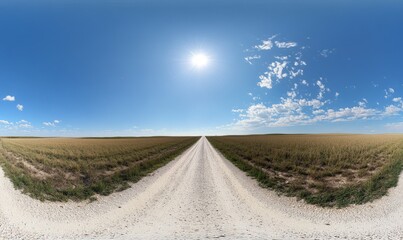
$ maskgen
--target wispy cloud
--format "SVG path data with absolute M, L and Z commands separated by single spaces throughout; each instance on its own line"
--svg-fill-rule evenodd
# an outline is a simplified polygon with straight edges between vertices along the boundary
M 384 90 L 385 93 L 384 98 L 386 99 L 390 97 L 395 91 L 393 88 L 389 88 Z
M 296 42 L 288 41 L 273 41 L 277 36 L 278 35 L 273 35 L 273 36 L 267 39 L 262 41 L 261 44 L 255 45 L 254 48 L 260 50 L 270 50 L 274 47 L 281 48 L 292 48 L 297 46 L 298 45 Z
M 316 84 L 319 88 L 319 92 L 317 98 L 318 99 L 322 99 L 324 94 L 326 90 L 325 86 L 322 82 L 321 80 L 317 80 Z
M 273 41 L 272 43 L 271 39 L 267 40 L 263 40 L 262 43 L 263 44 L 257 45 L 256 45 L 253 47 L 259 50 L 269 50 L 273 48 Z
M 22 120 L 15 122 L 13 122 L 5 120 L 0 120 L 0 124 L 6 125 L 5 127 L 8 129 L 13 129 L 28 128 L 32 128 L 32 123 L 26 120 Z
M 19 120 L 21 121 L 16 122 L 14 125 L 19 128 L 31 128 L 33 127 L 31 123 L 29 121 L 23 120 Z
M 59 120 L 55 120 L 51 122 L 43 122 L 42 124 L 46 126 L 49 126 L 54 127 L 62 121 Z
M 249 64 L 253 64 L 252 61 L 254 60 L 259 59 L 262 57 L 259 55 L 252 55 L 254 56 L 249 56 L 244 58 Z
M 285 42 L 275 41 L 275 43 L 276 47 L 281 48 L 289 48 L 296 47 L 297 45 L 297 43 L 295 42 Z
M 394 123 L 388 123 L 385 125 L 386 129 L 396 132 L 403 132 L 403 122 L 396 122 Z
M 320 51 L 320 55 L 325 58 L 329 57 L 329 55 L 330 55 L 336 50 L 334 49 L 324 49 Z
M 272 36 L 266 40 L 263 40 L 261 44 L 257 45 L 254 46 L 255 49 L 262 50 L 268 50 L 272 49 L 274 45 L 272 41 L 277 35 L 274 35 Z
M 231 111 L 234 113 L 241 113 L 245 110 L 243 109 L 232 109 Z

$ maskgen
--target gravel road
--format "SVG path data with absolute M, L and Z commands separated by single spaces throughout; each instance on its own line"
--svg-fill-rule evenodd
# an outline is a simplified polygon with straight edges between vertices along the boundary
M 198 142 L 176 159 L 135 184 L 130 189 L 104 197 L 100 197 L 98 201 L 90 203 L 51 203 L 34 200 L 14 189 L 11 183 L 0 168 L 0 239 L 176 239 L 214 239 L 218 238 L 239 239 L 337 239 L 343 238 L 354 239 L 403 239 L 403 184 L 390 190 L 389 195 L 372 203 L 340 209 L 324 209 L 309 205 L 292 198 L 278 196 L 273 192 L 260 187 L 256 181 L 247 176 L 218 153 L 203 136 Z M 403 181 L 402 175 L 399 182 Z

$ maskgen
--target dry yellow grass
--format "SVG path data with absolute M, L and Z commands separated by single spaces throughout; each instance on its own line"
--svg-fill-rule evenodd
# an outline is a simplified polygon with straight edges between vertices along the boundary
M 304 199 L 308 202 L 325 206 L 343 206 L 353 203 L 361 203 L 369 201 L 386 193 L 386 189 L 394 185 L 400 172 L 402 161 L 403 135 L 319 135 L 265 135 L 208 137 L 212 144 L 228 158 L 260 180 L 263 185 L 277 190 L 288 195 L 297 196 Z
M 57 200 L 73 199 L 77 200 L 89 198 L 95 194 L 108 194 L 114 191 L 128 188 L 128 182 L 135 182 L 151 171 L 161 166 L 182 152 L 196 141 L 198 137 L 150 137 L 148 138 L 26 138 L 2 138 L 0 144 L 0 160 L 7 174 L 16 186 L 32 196 L 40 199 Z

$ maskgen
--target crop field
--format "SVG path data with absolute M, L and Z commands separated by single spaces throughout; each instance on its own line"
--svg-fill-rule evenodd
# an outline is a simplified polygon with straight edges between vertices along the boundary
M 379 198 L 387 193 L 388 188 L 396 186 L 402 168 L 403 156 L 403 135 L 319 135 L 260 135 L 208 137 L 213 146 L 241 169 L 257 179 L 261 185 L 275 190 L 279 193 L 289 196 L 295 196 L 309 203 L 324 206 L 333 206 L 342 207 L 351 204 L 361 204 Z
M 173 159 L 192 145 L 200 138 L 197 137 L 147 137 L 143 138 L 0 138 L 0 162 L 7 176 L 11 179 L 15 186 L 31 196 L 40 200 L 63 201 L 71 199 L 73 200 L 96 199 L 96 194 L 105 195 L 128 188 L 130 182 L 134 182 Z

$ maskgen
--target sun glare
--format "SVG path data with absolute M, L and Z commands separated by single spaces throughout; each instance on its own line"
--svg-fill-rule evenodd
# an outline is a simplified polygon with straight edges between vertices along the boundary
M 208 65 L 209 61 L 209 57 L 203 53 L 198 53 L 196 54 L 192 54 L 191 61 L 192 66 L 199 69 L 202 68 L 203 68 Z

